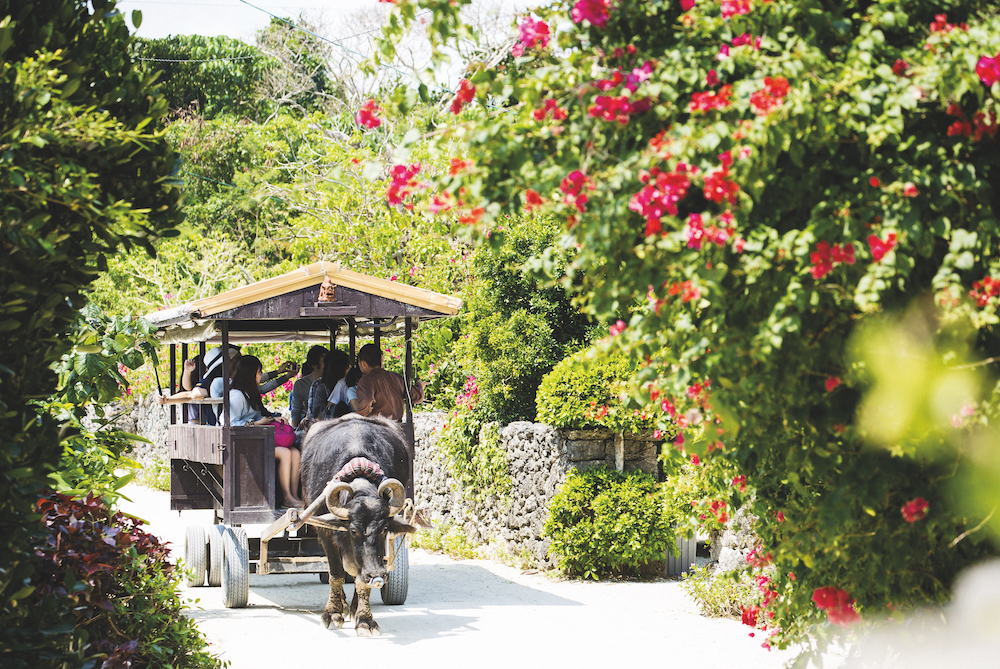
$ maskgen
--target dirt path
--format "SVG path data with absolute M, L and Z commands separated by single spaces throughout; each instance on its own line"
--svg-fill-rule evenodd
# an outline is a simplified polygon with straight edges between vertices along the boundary
M 357 638 L 351 621 L 340 631 L 325 630 L 319 617 L 329 589 L 314 575 L 251 576 L 248 609 L 225 609 L 220 588 L 189 588 L 184 593 L 193 600 L 191 614 L 218 652 L 235 669 L 299 669 L 340 666 L 431 667 L 435 669 L 494 667 L 681 667 L 738 666 L 742 669 L 782 668 L 793 653 L 761 649 L 762 636 L 748 637 L 748 629 L 736 621 L 704 618 L 677 582 L 633 583 L 599 583 L 553 580 L 483 560 L 454 561 L 444 556 L 411 549 L 407 604 L 388 608 L 373 596 L 373 611 L 383 633 L 379 638 Z M 154 533 L 172 544 L 175 556 L 183 552 L 185 526 L 211 523 L 210 512 L 170 512 L 167 494 L 133 486 L 125 490 L 134 502 L 122 504 L 124 510 L 148 520 Z

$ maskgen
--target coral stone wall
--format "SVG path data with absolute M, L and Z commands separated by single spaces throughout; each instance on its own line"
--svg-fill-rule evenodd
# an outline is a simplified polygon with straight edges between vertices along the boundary
M 542 568 L 554 566 L 548 555 L 548 541 L 542 535 L 550 501 L 570 470 L 615 466 L 615 440 L 613 434 L 605 430 L 557 430 L 547 425 L 527 422 L 516 422 L 500 428 L 500 442 L 506 453 L 514 486 L 508 500 L 492 496 L 479 503 L 462 494 L 458 483 L 451 475 L 447 458 L 437 447 L 437 441 L 445 421 L 444 413 L 428 413 L 415 415 L 416 457 L 414 466 L 416 505 L 433 522 L 452 522 L 461 526 L 469 538 L 491 546 L 510 555 L 525 558 Z M 651 438 L 626 435 L 624 446 L 626 471 L 656 472 L 659 443 Z

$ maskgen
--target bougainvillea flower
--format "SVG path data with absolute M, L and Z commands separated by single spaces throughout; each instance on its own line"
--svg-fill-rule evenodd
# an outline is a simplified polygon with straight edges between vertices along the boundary
M 885 242 L 874 234 L 869 236 L 867 240 L 874 260 L 877 262 L 881 261 L 885 255 L 895 247 L 897 243 L 897 234 L 894 232 L 888 232 Z
M 991 297 L 1000 297 L 1000 280 L 994 278 L 990 276 L 985 276 L 982 281 L 975 281 L 972 285 L 972 289 L 969 293 L 970 297 L 976 301 L 978 307 L 985 307 Z
M 991 88 L 1000 78 L 1000 52 L 996 56 L 992 57 L 982 56 L 976 64 L 975 71 L 985 85 Z
M 529 17 L 519 24 L 518 28 L 520 35 L 520 42 L 516 44 L 512 47 L 512 55 L 519 57 L 523 55 L 525 51 L 538 47 L 542 49 L 548 46 L 551 36 L 549 27 L 543 20 L 535 20 Z
M 731 485 L 738 488 L 741 493 L 746 491 L 746 479 L 745 475 L 739 475 L 732 478 Z
M 896 76 L 903 77 L 909 69 L 909 65 L 905 61 L 901 59 L 897 59 L 893 65 L 892 70 Z
M 464 213 L 460 214 L 458 219 L 460 224 L 471 225 L 478 223 L 482 216 L 485 210 L 483 207 L 476 207 Z
M 535 191 L 531 189 L 527 189 L 524 198 L 526 211 L 531 211 L 540 207 L 544 204 L 543 198 Z
M 827 392 L 831 392 L 838 387 L 841 383 L 840 377 L 830 376 L 825 382 L 825 388 Z
M 871 177 L 869 180 L 871 187 L 876 188 L 880 187 L 880 180 L 876 177 Z
M 380 126 L 383 121 L 376 115 L 383 110 L 374 99 L 368 99 L 360 108 L 355 118 L 357 124 L 370 129 L 374 129 Z
M 436 215 L 440 213 L 449 211 L 454 206 L 454 198 L 449 192 L 445 191 L 444 192 L 436 194 L 428 205 L 428 210 L 431 214 Z
M 678 215 L 677 203 L 685 197 L 690 186 L 687 164 L 679 163 L 673 172 L 664 172 L 655 167 L 640 177 L 646 185 L 630 199 L 629 209 L 639 213 L 647 220 L 646 236 L 657 234 L 661 231 L 661 218 L 666 215 Z
M 453 176 L 457 175 L 461 171 L 463 171 L 473 165 L 473 161 L 469 160 L 463 160 L 457 157 L 450 158 L 449 175 Z
M 743 624 L 752 627 L 757 627 L 757 618 L 760 611 L 759 607 L 755 605 L 751 605 L 741 609 L 741 619 Z
M 751 10 L 751 0 L 722 0 L 721 7 L 721 13 L 722 17 L 728 19 L 735 15 L 743 15 L 748 14 Z
M 855 264 L 855 252 L 852 242 L 844 245 L 835 244 L 831 247 L 827 241 L 821 241 L 817 244 L 816 251 L 809 254 L 812 265 L 810 272 L 815 279 L 819 279 L 830 273 L 837 263 Z
M 812 598 L 818 609 L 826 611 L 830 622 L 843 627 L 849 626 L 860 619 L 858 614 L 854 607 L 855 600 L 851 598 L 847 591 L 831 587 L 826 587 L 815 589 Z
M 706 85 L 712 87 L 718 85 L 719 81 L 717 73 L 715 70 L 709 70 L 706 76 Z
M 923 497 L 917 497 L 902 506 L 901 511 L 904 520 L 909 523 L 914 523 L 926 517 L 929 507 L 929 503 Z
M 696 3 L 696 0 L 680 0 L 680 5 L 683 11 L 688 11 L 694 7 Z
M 466 79 L 460 80 L 458 90 L 451 104 L 451 112 L 456 115 L 460 113 L 463 107 L 474 99 L 476 91 L 476 86 Z
M 903 191 L 903 195 L 906 197 L 915 197 L 918 195 L 918 191 L 915 185 L 911 182 L 907 182 L 904 186 Z
M 735 182 L 725 178 L 728 174 L 728 169 L 723 168 L 713 171 L 706 175 L 704 189 L 703 193 L 705 198 L 720 205 L 724 199 L 730 204 L 735 204 L 740 187 Z
M 412 191 L 417 185 L 414 178 L 421 170 L 421 163 L 415 163 L 410 165 L 394 165 L 390 171 L 390 183 L 386 192 L 386 200 L 391 205 L 395 205 L 402 204 L 404 200 Z
M 571 11 L 571 17 L 574 23 L 579 24 L 586 20 L 593 26 L 599 28 L 605 27 L 609 18 L 609 8 L 610 0 L 578 0 L 574 5 Z
M 551 115 L 554 120 L 563 120 L 568 116 L 568 112 L 567 108 L 559 107 L 556 99 L 550 98 L 543 101 L 543 106 L 532 111 L 533 118 L 537 121 L 542 121 Z
M 700 111 L 704 112 L 713 109 L 723 110 L 731 106 L 732 85 L 726 84 L 717 91 L 696 92 L 692 94 L 692 98 L 689 104 L 689 112 Z

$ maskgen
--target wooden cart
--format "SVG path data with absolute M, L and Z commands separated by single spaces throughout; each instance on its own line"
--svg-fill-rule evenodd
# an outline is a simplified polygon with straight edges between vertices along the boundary
M 318 573 L 325 582 L 328 572 L 327 562 L 313 527 L 326 523 L 324 517 L 301 518 L 301 511 L 276 509 L 274 430 L 269 426 L 231 426 L 228 402 L 229 380 L 224 373 L 223 398 L 200 402 L 213 410 L 221 405 L 220 425 L 205 425 L 189 423 L 187 405 L 171 405 L 167 442 L 171 475 L 171 510 L 214 509 L 217 523 L 209 527 L 188 527 L 184 559 L 190 572 L 189 585 L 223 586 L 227 607 L 246 607 L 249 590 L 249 574 Z M 381 347 L 382 337 L 404 336 L 406 386 L 413 384 L 411 334 L 425 321 L 454 316 L 463 305 L 460 299 L 346 270 L 335 263 L 317 262 L 280 276 L 177 307 L 155 312 L 144 317 L 159 328 L 158 338 L 169 347 L 169 392 L 178 391 L 178 363 L 188 358 L 192 344 L 204 355 L 207 343 L 222 345 L 223 365 L 228 366 L 229 344 L 264 342 L 297 342 L 347 346 L 353 361 L 357 340 L 369 338 Z M 381 590 L 384 603 L 401 605 L 406 599 L 407 552 L 404 537 L 390 537 L 386 554 L 391 568 L 389 581 Z M 410 473 L 407 493 L 412 510 L 414 441 L 412 406 L 407 402 L 404 426 L 408 444 Z M 320 302 L 320 288 L 326 278 L 336 286 L 332 300 Z M 262 525 L 260 537 L 248 537 L 243 525 Z

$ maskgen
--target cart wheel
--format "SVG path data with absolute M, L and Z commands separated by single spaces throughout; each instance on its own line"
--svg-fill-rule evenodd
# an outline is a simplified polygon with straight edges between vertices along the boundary
M 201 587 L 205 581 L 207 553 L 205 532 L 201 526 L 189 526 L 186 531 L 185 552 L 185 564 L 188 571 L 187 581 L 188 587 Z
M 319 578 L 321 583 L 325 584 L 329 584 L 330 579 L 330 575 L 329 572 L 324 572 L 319 574 Z
M 408 591 L 408 549 L 404 537 L 395 537 L 395 549 L 396 553 L 394 569 L 387 574 L 386 582 L 380 590 L 383 603 L 387 605 L 401 605 L 405 603 Z
M 224 538 L 226 531 L 225 525 L 216 524 L 208 527 L 209 548 L 208 557 L 207 584 L 211 587 L 220 587 L 222 580 L 222 575 L 224 560 Z
M 224 605 L 228 608 L 243 608 L 247 606 L 249 591 L 249 558 L 248 543 L 245 530 L 241 528 L 227 528 L 224 537 L 224 555 L 221 582 L 224 596 Z

